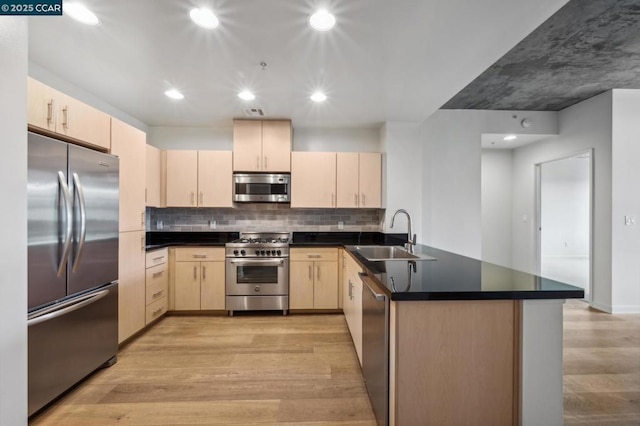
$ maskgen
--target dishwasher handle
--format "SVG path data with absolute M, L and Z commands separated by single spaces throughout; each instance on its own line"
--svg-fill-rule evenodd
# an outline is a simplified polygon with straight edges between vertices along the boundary
M 383 301 L 387 300 L 386 299 L 386 295 L 376 292 L 369 283 L 370 279 L 366 273 L 360 272 L 358 274 L 360 277 L 363 283 L 368 289 L 372 294 L 376 300 Z

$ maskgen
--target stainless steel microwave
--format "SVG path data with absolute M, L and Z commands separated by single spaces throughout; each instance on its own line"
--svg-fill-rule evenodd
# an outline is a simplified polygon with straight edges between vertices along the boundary
M 257 174 L 237 173 L 233 175 L 234 180 L 233 185 L 233 200 L 236 202 L 263 202 L 290 203 L 290 174 Z

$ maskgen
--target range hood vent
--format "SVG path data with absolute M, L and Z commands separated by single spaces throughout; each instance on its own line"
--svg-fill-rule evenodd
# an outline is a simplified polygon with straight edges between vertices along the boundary
M 261 108 L 246 108 L 244 111 L 246 116 L 253 117 L 264 117 L 265 115 L 264 110 Z

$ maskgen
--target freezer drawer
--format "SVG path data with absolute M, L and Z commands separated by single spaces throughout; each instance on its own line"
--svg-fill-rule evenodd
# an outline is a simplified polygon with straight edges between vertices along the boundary
M 118 347 L 118 284 L 114 283 L 94 291 L 42 310 L 30 314 L 28 324 L 28 412 L 30 416 L 92 372 L 105 364 L 114 362 Z

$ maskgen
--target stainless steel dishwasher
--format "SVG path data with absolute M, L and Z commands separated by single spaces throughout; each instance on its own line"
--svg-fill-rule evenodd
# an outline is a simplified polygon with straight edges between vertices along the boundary
M 362 369 L 366 387 L 378 426 L 385 426 L 389 424 L 389 307 L 389 298 L 379 290 L 378 286 L 367 274 L 359 273 L 360 277 L 363 283 L 362 306 Z

